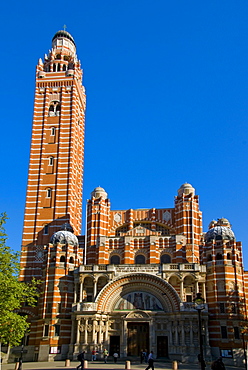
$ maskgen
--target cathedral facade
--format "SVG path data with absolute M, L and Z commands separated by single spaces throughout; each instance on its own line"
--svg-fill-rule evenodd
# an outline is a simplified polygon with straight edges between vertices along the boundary
M 112 210 L 110 198 L 104 188 L 96 187 L 87 203 L 86 226 L 85 235 L 81 235 L 82 212 L 82 190 L 84 147 L 84 132 L 86 97 L 82 81 L 83 74 L 76 52 L 76 46 L 73 38 L 67 31 L 58 31 L 53 38 L 51 51 L 37 64 L 33 126 L 21 258 L 20 280 L 29 281 L 33 276 L 41 281 L 40 292 L 37 307 L 23 307 L 21 313 L 28 314 L 31 326 L 25 346 L 25 359 L 31 361 L 49 361 L 69 358 L 76 359 L 78 353 L 83 349 L 90 358 L 91 350 L 96 350 L 100 359 L 105 348 L 112 354 L 117 351 L 121 358 L 133 358 L 140 355 L 141 350 L 153 350 L 157 358 L 196 363 L 199 352 L 199 317 L 204 359 L 208 361 L 222 355 L 227 363 L 239 365 L 243 362 L 246 334 L 247 310 L 246 306 L 247 280 L 243 267 L 241 242 L 237 242 L 228 220 L 223 218 L 211 222 L 208 231 L 204 233 L 202 229 L 202 214 L 199 208 L 199 198 L 191 184 L 185 183 L 178 189 L 173 208 L 166 207 L 146 209 Z M 195 297 L 202 297 L 201 306 L 197 305 Z

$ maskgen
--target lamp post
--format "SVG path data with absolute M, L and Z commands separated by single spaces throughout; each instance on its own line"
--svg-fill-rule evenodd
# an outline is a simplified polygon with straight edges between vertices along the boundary
M 205 363 L 203 353 L 203 344 L 202 331 L 202 327 L 201 312 L 205 307 L 204 300 L 201 296 L 201 293 L 197 293 L 196 297 L 194 300 L 194 308 L 197 310 L 198 314 L 198 322 L 199 338 L 199 342 L 200 352 L 199 361 L 201 366 L 201 370 L 205 370 Z
M 18 370 L 22 370 L 23 355 L 24 351 L 24 347 L 26 343 L 26 336 L 27 332 L 25 331 L 24 337 L 22 339 L 21 356 L 20 354 L 19 363 Z

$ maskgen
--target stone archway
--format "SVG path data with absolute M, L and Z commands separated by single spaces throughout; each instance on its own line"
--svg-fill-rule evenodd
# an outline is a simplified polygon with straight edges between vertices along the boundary
M 157 276 L 146 274 L 137 273 L 133 274 L 120 276 L 106 285 L 100 293 L 96 300 L 98 312 L 102 312 L 109 313 L 116 309 L 119 300 L 123 298 L 133 304 L 131 305 L 122 307 L 120 306 L 119 310 L 133 310 L 137 309 L 150 310 L 162 310 L 165 312 L 176 312 L 180 311 L 180 299 L 175 289 L 167 282 Z M 153 302 L 153 306 L 152 304 L 145 303 L 145 296 L 149 297 L 150 296 Z M 127 298 L 131 293 L 131 301 Z

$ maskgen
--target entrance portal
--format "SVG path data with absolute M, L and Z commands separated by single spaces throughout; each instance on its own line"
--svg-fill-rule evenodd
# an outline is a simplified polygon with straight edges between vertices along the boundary
M 168 337 L 166 336 L 157 336 L 157 357 L 168 357 Z
M 109 355 L 112 356 L 115 352 L 119 354 L 117 355 L 120 355 L 120 336 L 110 336 L 110 342 Z
M 143 350 L 149 350 L 149 323 L 137 323 L 129 322 L 127 325 L 128 332 L 127 345 L 127 355 L 130 356 L 139 356 L 142 349 Z

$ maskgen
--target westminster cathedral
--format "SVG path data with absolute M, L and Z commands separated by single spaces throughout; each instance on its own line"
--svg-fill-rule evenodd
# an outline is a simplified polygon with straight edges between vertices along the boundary
M 28 282 L 34 277 L 41 281 L 39 298 L 36 307 L 23 306 L 19 313 L 28 315 L 31 329 L 25 342 L 24 361 L 49 361 L 69 359 L 76 359 L 79 352 L 84 351 L 90 360 L 92 350 L 96 350 L 99 360 L 105 348 L 111 356 L 116 351 L 121 359 L 131 359 L 139 356 L 142 350 L 153 351 L 157 359 L 176 360 L 189 363 L 197 362 L 199 351 L 199 334 L 202 341 L 202 350 L 205 361 L 211 361 L 221 355 L 226 364 L 240 366 L 244 360 L 244 346 L 246 338 L 247 307 L 246 301 L 248 274 L 243 270 L 242 243 L 237 241 L 228 219 L 209 220 L 209 230 L 202 229 L 202 214 L 196 189 L 189 183 L 179 184 L 174 194 L 174 208 L 161 204 L 161 208 L 112 210 L 111 205 L 111 194 L 103 187 L 97 187 L 87 194 L 86 227 L 85 235 L 81 235 L 82 213 L 82 197 L 86 96 L 81 65 L 76 53 L 76 44 L 71 34 L 64 30 L 57 32 L 52 39 L 51 50 L 37 63 L 32 134 L 21 256 L 21 267 L 20 280 Z

